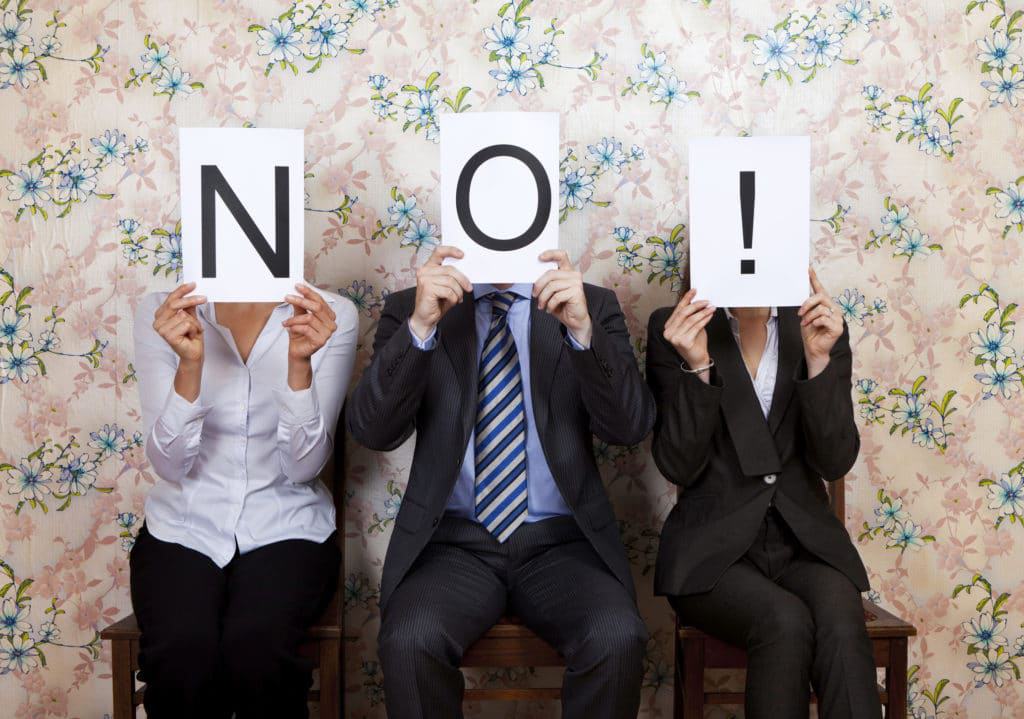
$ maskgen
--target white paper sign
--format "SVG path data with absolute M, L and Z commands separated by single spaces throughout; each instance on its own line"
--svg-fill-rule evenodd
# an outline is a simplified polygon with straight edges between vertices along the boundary
M 798 306 L 809 296 L 810 188 L 810 146 L 809 137 L 758 137 L 754 138 L 699 138 L 689 141 L 689 186 L 691 283 L 700 298 L 720 307 Z
M 179 133 L 183 269 L 185 282 L 197 282 L 195 293 L 206 295 L 210 301 L 282 301 L 286 293 L 294 293 L 294 285 L 302 279 L 304 248 L 303 130 L 282 129 L 214 128 L 181 128 Z
M 451 262 L 474 283 L 532 282 L 555 264 L 538 262 L 540 252 L 558 247 L 558 184 L 559 122 L 557 113 L 499 112 L 441 114 L 442 232 L 445 244 L 460 248 L 465 254 L 463 259 Z

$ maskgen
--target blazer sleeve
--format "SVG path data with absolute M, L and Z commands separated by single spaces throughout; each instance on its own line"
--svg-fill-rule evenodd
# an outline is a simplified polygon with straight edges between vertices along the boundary
M 591 418 L 591 431 L 603 441 L 617 445 L 631 445 L 640 443 L 652 429 L 655 416 L 654 401 L 639 371 L 629 335 L 620 306 L 613 292 L 597 292 L 598 306 L 591 308 L 593 332 L 589 349 L 571 349 L 570 354 L 580 381 L 581 399 Z
M 415 420 L 427 383 L 430 364 L 436 349 L 419 349 L 414 345 L 408 323 L 411 312 L 407 293 L 400 292 L 391 294 L 386 300 L 375 334 L 372 360 L 364 372 L 350 399 L 346 415 L 349 431 L 360 444 L 377 451 L 389 451 L 401 445 L 415 430 Z
M 682 359 L 675 349 L 663 336 L 665 322 L 670 312 L 660 310 L 652 314 L 648 328 L 647 363 L 647 379 L 657 404 L 657 420 L 654 427 L 652 453 L 656 466 L 670 482 L 685 487 L 694 483 L 707 465 L 712 449 L 712 439 L 718 423 L 722 392 L 721 380 L 713 369 L 711 384 L 705 383 L 695 375 L 681 371 L 680 366 Z
M 805 360 L 801 362 L 795 382 L 797 395 L 801 410 L 802 427 L 806 445 L 806 459 L 813 470 L 826 480 L 831 481 L 842 478 L 854 465 L 860 448 L 860 440 L 855 420 L 852 396 L 852 354 L 849 341 L 849 330 L 845 323 L 843 333 L 830 352 L 830 360 L 825 369 L 814 378 L 808 379 Z

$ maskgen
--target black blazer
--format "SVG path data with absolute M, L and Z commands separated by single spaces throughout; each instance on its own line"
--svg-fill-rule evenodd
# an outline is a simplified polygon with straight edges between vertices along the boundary
M 833 348 L 827 368 L 812 380 L 808 378 L 796 308 L 778 309 L 779 365 L 770 413 L 766 422 L 724 310 L 718 308 L 707 328 L 709 353 L 715 362 L 710 385 L 680 369 L 681 358 L 663 335 L 665 323 L 672 311 L 672 307 L 659 309 L 651 316 L 648 330 L 647 377 L 659 405 L 652 449 L 656 464 L 666 478 L 684 489 L 663 527 L 655 577 L 655 593 L 665 595 L 693 594 L 711 590 L 725 570 L 742 557 L 754 541 L 771 499 L 804 548 L 845 574 L 863 592 L 869 585 L 863 564 L 843 524 L 832 514 L 823 480 L 841 479 L 855 462 L 860 445 L 851 396 L 852 358 L 847 327 Z
M 348 403 L 347 418 L 350 432 L 363 446 L 386 452 L 399 446 L 416 430 L 417 438 L 409 479 L 384 562 L 381 590 L 382 608 L 434 533 L 452 493 L 469 440 L 477 405 L 478 361 L 473 294 L 467 293 L 463 302 L 450 310 L 438 324 L 438 345 L 433 351 L 421 351 L 413 345 L 407 321 L 415 304 L 415 287 L 388 296 L 375 336 L 373 357 Z M 634 594 L 628 561 L 620 539 L 615 515 L 600 478 L 592 449 L 592 435 L 612 444 L 636 445 L 650 432 L 655 416 L 654 401 L 639 372 L 618 300 L 610 290 L 585 284 L 585 292 L 594 327 L 589 351 L 576 351 L 567 345 L 562 324 L 531 301 L 530 358 L 533 411 L 542 447 L 555 482 L 588 540 L 618 579 Z

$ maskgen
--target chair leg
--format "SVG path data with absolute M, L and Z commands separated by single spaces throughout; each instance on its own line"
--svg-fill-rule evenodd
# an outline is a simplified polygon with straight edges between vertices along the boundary
M 705 648 L 704 641 L 700 639 L 685 639 L 681 641 L 677 640 L 677 682 L 682 683 L 682 710 L 681 719 L 703 719 L 704 713 L 704 654 Z M 675 711 L 676 717 L 680 717 L 678 698 Z
M 907 714 L 907 692 L 908 646 L 906 638 L 890 639 L 889 661 L 885 671 L 887 698 L 885 719 L 903 719 Z
M 113 719 L 135 719 L 136 713 L 133 698 L 135 687 L 134 674 L 131 661 L 131 640 L 112 640 L 111 645 L 112 653 L 111 657 L 112 671 L 113 705 Z
M 339 663 L 341 649 L 339 640 L 331 639 L 321 639 L 319 643 L 320 699 L 320 719 L 342 719 L 341 706 L 341 679 Z

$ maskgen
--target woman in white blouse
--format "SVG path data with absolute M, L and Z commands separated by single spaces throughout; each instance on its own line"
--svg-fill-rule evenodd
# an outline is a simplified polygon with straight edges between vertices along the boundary
M 149 719 L 190 718 L 304 717 L 312 667 L 296 651 L 306 629 L 316 618 L 336 588 L 339 563 L 332 496 L 317 476 L 333 453 L 334 434 L 354 361 L 358 316 L 352 303 L 302 285 L 282 303 L 207 303 L 204 297 L 187 295 L 196 285 L 186 283 L 170 293 L 155 293 L 144 298 L 135 317 L 135 351 L 148 458 L 159 479 L 146 500 L 146 520 L 130 555 L 132 604 L 141 630 L 140 668 L 147 686 L 144 703 Z

